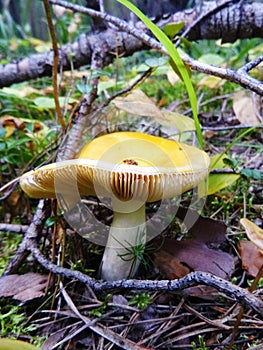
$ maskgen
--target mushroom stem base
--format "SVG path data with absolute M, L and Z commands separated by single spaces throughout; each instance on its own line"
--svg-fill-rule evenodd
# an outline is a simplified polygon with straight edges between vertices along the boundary
M 139 265 L 144 251 L 146 237 L 145 210 L 145 205 L 142 205 L 139 209 L 133 212 L 129 213 L 114 212 L 113 221 L 110 230 L 102 261 L 101 270 L 101 278 L 108 281 L 112 281 L 121 279 L 125 279 L 129 277 L 133 277 L 137 271 Z

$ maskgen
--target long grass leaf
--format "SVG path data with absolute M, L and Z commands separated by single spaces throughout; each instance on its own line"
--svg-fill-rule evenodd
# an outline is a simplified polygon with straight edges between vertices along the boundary
M 127 0 L 116 0 L 128 8 L 137 15 L 151 31 L 155 36 L 162 44 L 166 49 L 169 54 L 171 59 L 176 66 L 185 84 L 189 97 L 195 124 L 197 138 L 199 142 L 201 148 L 203 148 L 203 140 L 200 123 L 198 118 L 197 105 L 197 100 L 195 92 L 190 78 L 186 67 L 177 50 L 172 42 L 162 30 L 157 26 L 149 19 L 134 5 Z

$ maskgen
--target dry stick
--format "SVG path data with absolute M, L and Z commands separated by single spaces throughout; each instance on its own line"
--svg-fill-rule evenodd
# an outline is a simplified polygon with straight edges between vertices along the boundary
M 48 26 L 51 38 L 53 51 L 54 55 L 53 61 L 52 78 L 52 82 L 54 95 L 54 99 L 56 110 L 57 116 L 63 130 L 65 129 L 65 124 L 63 116 L 61 110 L 59 102 L 58 85 L 57 81 L 58 67 L 59 59 L 59 55 L 56 37 L 51 14 L 50 7 L 48 0 L 43 0 L 44 5 L 45 9 Z
M 241 68 L 236 71 L 231 69 L 213 66 L 205 63 L 200 62 L 189 57 L 182 57 L 182 59 L 186 65 L 187 65 L 192 69 L 203 73 L 213 75 L 232 82 L 257 93 L 263 96 L 263 84 L 249 75 L 247 68 L 243 70 Z M 164 48 L 159 42 L 142 31 L 137 29 L 133 26 L 122 20 L 116 17 L 78 5 L 70 3 L 66 1 L 60 0 L 49 0 L 50 3 L 58 5 L 69 9 L 78 12 L 83 13 L 92 17 L 99 18 L 103 20 L 113 24 L 121 30 L 126 32 L 132 35 L 143 42 L 147 45 L 167 55 L 167 52 Z M 247 64 L 245 67 L 249 65 Z
M 249 307 L 261 315 L 263 315 L 263 301 L 251 293 L 247 290 L 235 285 L 230 282 L 209 273 L 201 272 L 193 272 L 180 279 L 174 280 L 121 280 L 110 282 L 97 280 L 88 276 L 78 271 L 60 267 L 53 264 L 40 253 L 35 241 L 32 241 L 28 246 L 34 257 L 42 266 L 53 273 L 62 275 L 68 278 L 77 280 L 92 288 L 95 291 L 101 291 L 121 289 L 123 290 L 130 289 L 158 291 L 169 291 L 179 292 L 187 288 L 202 284 L 213 287 L 222 293 L 245 306 Z
M 28 229 L 29 226 L 27 225 L 12 224 L 0 223 L 0 232 L 6 232 L 21 233 L 25 233 Z
M 17 250 L 15 255 L 9 262 L 9 263 L 5 269 L 3 275 L 7 275 L 16 272 L 30 252 L 30 243 L 32 240 L 36 240 L 38 233 L 43 229 L 45 220 L 50 214 L 50 208 L 49 201 L 45 202 L 44 200 L 40 200 L 36 212 L 31 223 L 28 228 L 24 237 Z
M 90 93 L 83 95 L 82 101 L 80 103 L 75 123 L 70 131 L 69 135 L 61 142 L 59 150 L 57 156 L 57 161 L 60 161 L 69 159 L 73 159 L 78 151 L 81 144 L 82 140 L 83 133 L 87 126 L 91 126 L 91 118 L 93 102 L 94 102 L 97 96 L 97 90 L 98 78 L 93 78 L 90 83 L 93 87 Z M 103 61 L 104 57 L 102 55 L 99 47 L 92 53 L 91 66 L 90 70 L 103 69 Z

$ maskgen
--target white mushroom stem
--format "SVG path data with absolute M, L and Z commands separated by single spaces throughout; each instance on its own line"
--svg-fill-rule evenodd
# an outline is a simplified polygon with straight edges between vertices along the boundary
M 101 270 L 101 278 L 108 281 L 123 279 L 134 276 L 139 266 L 145 243 L 146 238 L 145 209 L 145 203 L 140 208 L 135 211 L 127 213 L 128 212 L 123 213 L 115 211 L 112 224 L 110 230 L 102 261 Z M 141 250 L 139 256 L 134 254 L 135 247 L 139 245 Z M 124 206 L 125 208 L 125 201 Z

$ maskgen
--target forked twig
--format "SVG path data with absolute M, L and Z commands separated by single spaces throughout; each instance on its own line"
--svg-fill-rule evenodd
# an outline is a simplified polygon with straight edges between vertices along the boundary
M 73 278 L 81 282 L 90 287 L 95 291 L 118 290 L 128 290 L 133 289 L 137 290 L 160 291 L 164 291 L 180 293 L 187 288 L 203 284 L 214 288 L 225 295 L 244 306 L 249 307 L 261 315 L 263 315 L 263 301 L 247 290 L 235 285 L 228 281 L 209 273 L 196 271 L 189 274 L 182 278 L 174 280 L 137 280 L 133 279 L 125 280 L 121 280 L 110 282 L 97 280 L 87 275 L 75 270 L 72 270 L 54 265 L 41 254 L 37 246 L 35 241 L 32 241 L 28 247 L 37 261 L 45 268 L 55 274 L 59 274 L 68 278 Z

